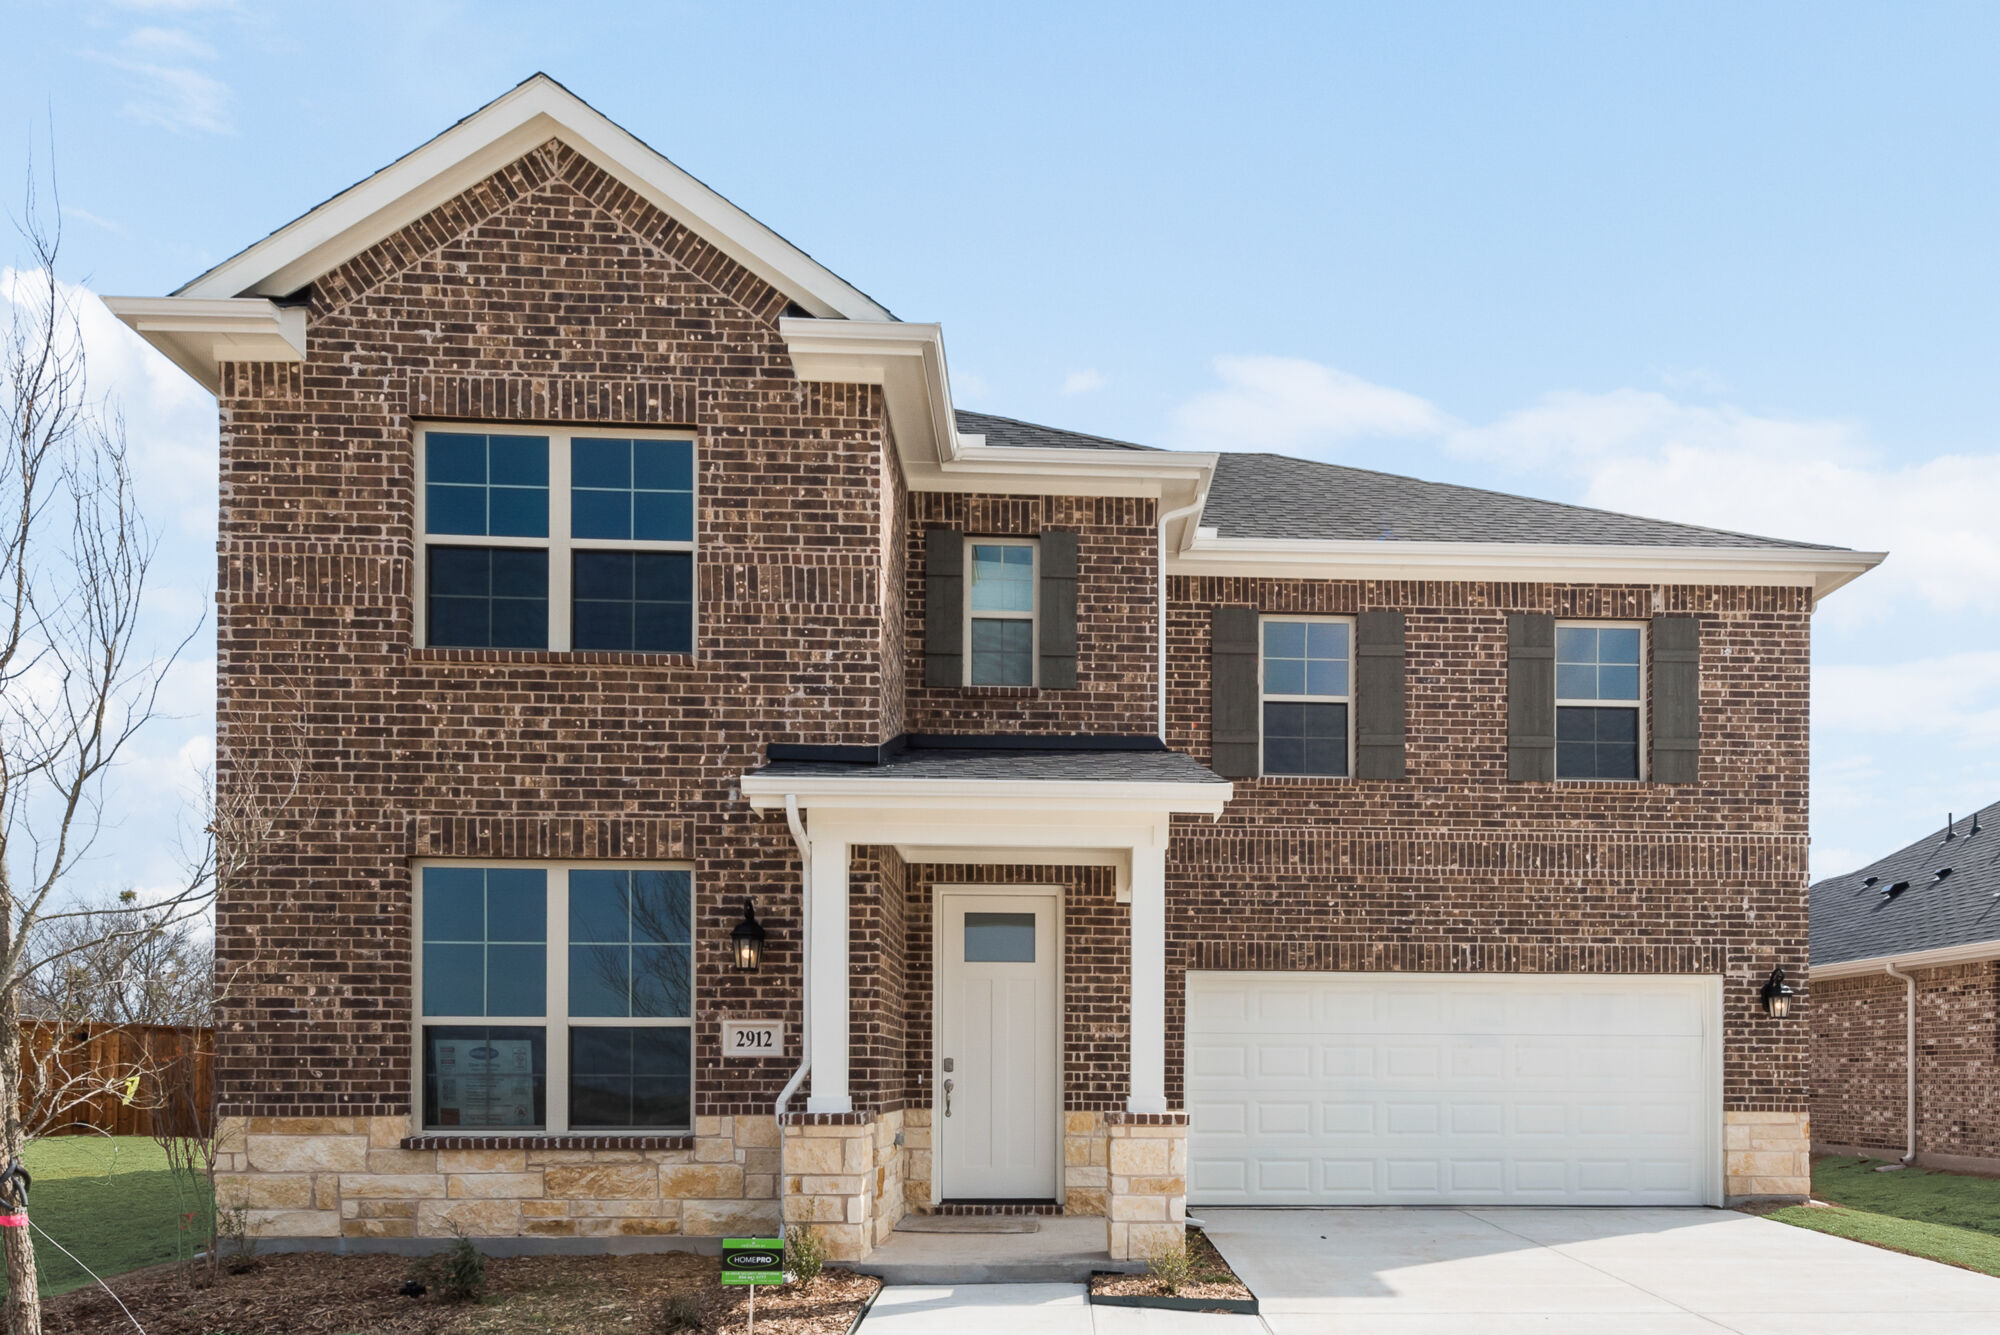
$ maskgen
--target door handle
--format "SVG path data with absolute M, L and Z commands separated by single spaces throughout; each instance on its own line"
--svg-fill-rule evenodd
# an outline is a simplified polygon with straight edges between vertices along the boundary
M 954 1080 L 947 1079 L 943 1082 L 944 1104 L 944 1116 L 948 1119 L 951 1115 L 951 1097 L 954 1087 Z

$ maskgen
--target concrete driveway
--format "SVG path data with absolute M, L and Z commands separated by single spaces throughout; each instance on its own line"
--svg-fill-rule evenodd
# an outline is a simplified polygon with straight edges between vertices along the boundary
M 1263 1319 L 1274 1335 L 1517 1335 L 1601 1335 L 1608 1330 L 1623 1335 L 1882 1335 L 1909 1330 L 1931 1335 L 1993 1335 L 2000 1330 L 2000 1280 L 1731 1211 L 1703 1209 L 1198 1209 L 1210 1238 L 1259 1298 Z

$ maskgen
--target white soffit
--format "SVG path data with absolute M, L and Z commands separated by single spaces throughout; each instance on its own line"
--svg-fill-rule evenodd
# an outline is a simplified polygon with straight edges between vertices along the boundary
M 1814 964 L 1809 967 L 1809 978 L 1821 980 L 1886 974 L 1886 966 L 1893 963 L 1901 970 L 1939 968 L 2000 958 L 2000 940 L 1988 940 L 1960 945 L 1832 963 Z
M 1232 539 L 1200 535 L 1190 548 L 1169 557 L 1168 573 L 1195 576 L 1505 580 L 1576 583 L 1701 584 L 1808 587 L 1819 600 L 1880 564 L 1888 553 L 1806 548 L 1720 548 L 1563 544 L 1257 539 Z
M 307 311 L 302 307 L 284 307 L 264 298 L 111 297 L 101 298 L 109 310 L 214 394 L 218 391 L 219 365 L 224 362 L 302 362 L 306 353 Z
M 292 293 L 552 138 L 560 139 L 814 315 L 832 318 L 894 320 L 883 307 L 603 115 L 545 74 L 537 74 L 428 142 L 182 287 L 173 295 L 194 297 L 283 296 Z
M 1146 781 L 989 779 L 973 780 L 906 779 L 867 775 L 771 776 L 750 773 L 740 778 L 741 792 L 753 811 L 782 810 L 790 796 L 803 808 L 901 819 L 903 833 L 889 842 L 926 843 L 926 815 L 941 825 L 990 827 L 997 836 L 1005 828 L 1013 832 L 991 843 L 1043 846 L 1123 844 L 1123 837 L 1108 836 L 1100 818 L 1113 814 L 1155 819 L 1172 814 L 1219 816 L 1235 790 L 1227 781 L 1190 783 Z M 984 844 L 988 841 L 950 837 L 936 842 Z

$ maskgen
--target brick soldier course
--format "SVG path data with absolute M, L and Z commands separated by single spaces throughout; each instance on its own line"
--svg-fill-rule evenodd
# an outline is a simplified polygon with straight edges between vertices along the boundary
M 918 471 L 893 372 L 860 385 L 802 375 L 791 339 L 829 288 L 768 241 L 702 230 L 605 165 L 605 152 L 559 126 L 420 214 L 281 293 L 228 291 L 232 301 L 276 295 L 306 314 L 303 347 L 262 362 L 214 359 L 222 432 L 218 597 L 219 783 L 230 800 L 277 802 L 269 760 L 302 745 L 311 782 L 218 898 L 217 963 L 231 978 L 215 1063 L 224 1116 L 223 1204 L 244 1204 L 258 1236 L 357 1247 L 471 1234 L 568 1246 L 737 1234 L 810 1223 L 843 1260 L 880 1246 L 903 1213 L 937 1207 L 932 897 L 936 886 L 1056 886 L 1062 894 L 1058 1195 L 1066 1213 L 1105 1216 L 1109 1257 L 1141 1258 L 1178 1235 L 1188 1200 L 1190 1121 L 1182 1094 L 1186 975 L 1198 970 L 1711 976 L 1722 979 L 1720 1123 L 1727 1197 L 1799 1197 L 1807 1189 L 1808 1029 L 1763 1015 L 1757 991 L 1774 965 L 1805 976 L 1810 573 L 1715 582 L 1572 572 L 1525 582 L 1460 572 L 1432 579 L 1183 574 L 1203 541 L 1158 495 L 1105 494 L 1108 476 L 1176 458 L 989 418 L 988 448 L 1015 426 L 1103 474 L 1049 468 L 988 486 Z M 800 1059 L 804 934 L 800 856 L 783 811 L 753 810 L 740 785 L 784 747 L 838 748 L 851 765 L 907 735 L 1086 750 L 1107 738 L 1212 762 L 1215 609 L 1341 616 L 1384 609 L 1404 614 L 1405 775 L 1390 779 L 1239 778 L 1220 820 L 1175 815 L 1165 855 L 1165 1031 L 1134 1033 L 1135 911 L 1120 870 L 1057 860 L 907 860 L 892 842 L 857 845 L 847 863 L 847 1111 L 825 1112 L 811 1076 L 781 1118 L 775 1102 Z M 627 1137 L 425 1128 L 416 1091 L 413 867 L 436 861 L 671 864 L 692 873 L 691 1124 Z M 696 648 L 677 654 L 426 648 L 418 639 L 417 430 L 427 422 L 496 430 L 672 428 L 696 443 Z M 1509 778 L 1509 615 L 1631 621 L 1686 615 L 1699 624 L 1699 769 L 1692 782 L 1533 782 Z M 1074 687 L 963 687 L 928 674 L 933 531 L 1002 537 L 1075 535 Z M 783 1056 L 724 1059 L 724 1019 L 783 1021 Z M 1131 1110 L 1134 1051 L 1164 1049 L 1166 1110 Z M 768 933 L 758 969 L 734 969 L 729 936 L 748 897 Z M 515 92 L 561 109 L 575 101 L 544 79 Z

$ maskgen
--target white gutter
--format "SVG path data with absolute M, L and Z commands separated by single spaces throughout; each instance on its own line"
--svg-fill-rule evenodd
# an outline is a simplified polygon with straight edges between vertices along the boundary
M 1173 522 L 1198 513 L 1205 505 L 1207 491 L 1204 487 L 1191 503 L 1165 512 L 1160 516 L 1157 555 L 1158 654 L 1157 660 L 1158 710 L 1158 736 L 1164 744 L 1167 734 L 1167 640 L 1168 626 L 1167 563 L 1166 553 L 1168 526 Z
M 1901 1160 L 1906 1165 L 1914 1163 L 1917 1152 L 1917 1051 L 1916 981 L 1913 975 L 1900 971 L 1891 959 L 1884 964 L 1884 970 L 1889 976 L 1903 980 L 1906 984 L 1906 1151 Z
M 1867 976 L 1883 972 L 1886 965 L 1893 963 L 1904 969 L 1930 969 L 2000 959 L 2000 938 L 1980 942 L 1810 966 L 1809 977 L 1814 980 Z
M 798 808 L 796 794 L 786 794 L 784 803 L 788 826 L 801 857 L 801 974 L 802 978 L 801 1007 L 801 1062 L 777 1098 L 774 1107 L 774 1115 L 781 1119 L 810 1069 L 812 1012 L 810 1004 L 810 925 L 812 908 L 811 859 L 810 843 Z

